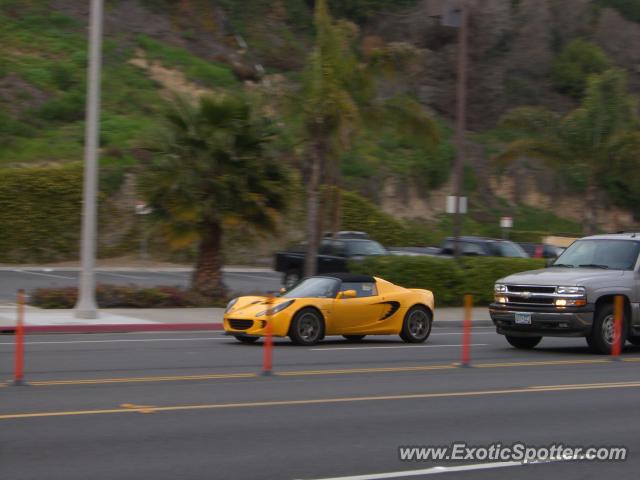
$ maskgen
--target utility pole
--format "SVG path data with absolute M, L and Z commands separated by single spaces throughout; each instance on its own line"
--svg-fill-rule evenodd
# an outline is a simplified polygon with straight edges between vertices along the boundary
M 79 282 L 79 294 L 77 303 L 75 307 L 75 317 L 85 319 L 94 319 L 98 317 L 98 311 L 95 296 L 95 268 L 96 245 L 98 157 L 100 101 L 100 94 L 102 49 L 103 0 L 91 0 L 90 25 L 90 44 L 86 116 L 83 203 L 81 254 L 81 272 Z
M 467 99 L 467 67 L 468 45 L 468 9 L 465 0 L 461 0 L 459 7 L 460 23 L 458 31 L 457 79 L 457 86 L 456 133 L 455 137 L 456 145 L 456 155 L 454 173 L 454 185 L 455 207 L 453 231 L 454 241 L 454 255 L 456 259 L 460 256 L 460 238 L 462 222 L 461 201 L 464 188 L 463 181 L 465 158 L 466 105 Z

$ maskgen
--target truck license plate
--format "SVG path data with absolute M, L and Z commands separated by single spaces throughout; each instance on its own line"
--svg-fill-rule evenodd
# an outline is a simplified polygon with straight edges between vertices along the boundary
M 531 325 L 531 321 L 532 315 L 531 313 L 515 313 L 515 323 L 518 324 L 527 325 Z

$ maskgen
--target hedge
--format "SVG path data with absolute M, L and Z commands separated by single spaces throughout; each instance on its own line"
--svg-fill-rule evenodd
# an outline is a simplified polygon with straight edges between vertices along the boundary
M 46 261 L 62 259 L 77 255 L 80 228 L 82 193 L 82 168 L 79 164 L 59 167 L 0 168 L 0 262 L 39 261 Z
M 96 300 L 99 308 L 165 308 L 188 307 L 224 307 L 229 299 L 226 298 L 205 298 L 191 292 L 178 287 L 166 286 L 146 287 L 98 284 L 96 290 Z M 70 309 L 75 306 L 78 295 L 77 287 L 55 287 L 51 288 L 39 288 L 30 293 L 29 304 L 40 308 L 51 309 Z
M 475 305 L 487 305 L 493 300 L 493 286 L 496 280 L 505 276 L 522 271 L 543 268 L 545 264 L 544 260 L 536 259 L 496 258 L 491 257 L 473 258 L 463 258 L 458 261 L 450 258 L 401 256 L 386 256 L 382 257 L 373 257 L 350 263 L 350 269 L 356 273 L 374 275 L 402 286 L 410 288 L 421 288 L 433 291 L 437 306 L 461 306 L 464 293 L 473 293 Z

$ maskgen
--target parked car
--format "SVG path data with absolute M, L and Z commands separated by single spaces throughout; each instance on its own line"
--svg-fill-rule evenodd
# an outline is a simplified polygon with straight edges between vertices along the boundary
M 349 341 L 360 341 L 367 335 L 399 335 L 406 343 L 421 343 L 427 340 L 431 331 L 434 308 L 434 299 L 431 291 L 419 289 L 407 289 L 376 277 L 346 273 L 338 273 L 315 276 L 308 278 L 291 290 L 270 301 L 266 297 L 248 296 L 233 299 L 227 306 L 224 317 L 224 330 L 243 343 L 253 343 L 266 334 L 267 321 L 271 322 L 271 331 L 273 335 L 281 337 L 289 336 L 293 343 L 301 345 L 313 345 L 328 335 L 342 335 Z
M 522 248 L 530 257 L 535 258 L 556 259 L 566 248 L 556 246 L 554 245 L 538 243 L 518 243 Z
M 527 253 L 517 244 L 511 241 L 505 240 L 471 236 L 463 236 L 459 238 L 459 246 L 461 255 L 466 256 L 487 256 L 504 257 L 527 258 Z M 454 245 L 455 239 L 449 236 L 443 243 L 440 253 L 443 255 L 454 255 Z
M 640 345 L 640 234 L 628 234 L 602 235 L 587 237 L 576 241 L 563 252 L 558 259 L 547 268 L 514 274 L 498 280 L 495 285 L 495 299 L 488 309 L 499 334 L 503 335 L 512 346 L 522 349 L 533 349 L 544 336 L 567 337 L 585 337 L 590 347 L 600 353 L 611 353 L 614 336 L 614 298 L 621 295 L 624 300 L 622 338 L 622 345 L 626 340 L 635 345 Z
M 369 256 L 389 255 L 389 253 L 381 244 L 361 235 L 351 235 L 355 232 L 347 232 L 344 237 L 340 231 L 335 238 L 323 238 L 318 249 L 317 262 L 317 273 L 348 272 L 348 260 L 357 259 Z M 275 271 L 283 273 L 283 283 L 285 288 L 289 289 L 296 285 L 303 277 L 305 259 L 306 255 L 306 244 L 302 244 L 287 251 L 275 253 Z

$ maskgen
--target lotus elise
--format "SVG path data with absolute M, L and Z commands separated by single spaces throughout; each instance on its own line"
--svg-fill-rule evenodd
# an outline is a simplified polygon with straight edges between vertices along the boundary
M 368 335 L 388 335 L 397 334 L 407 343 L 421 343 L 427 339 L 431 331 L 434 309 L 434 298 L 431 291 L 405 288 L 375 277 L 345 273 L 337 273 L 310 277 L 288 291 L 275 298 L 270 299 L 264 296 L 246 296 L 233 299 L 228 303 L 224 316 L 224 330 L 243 343 L 252 343 L 266 335 L 269 327 L 273 336 L 282 337 L 288 336 L 296 345 L 314 345 L 328 335 L 342 335 L 349 341 L 358 342 Z

